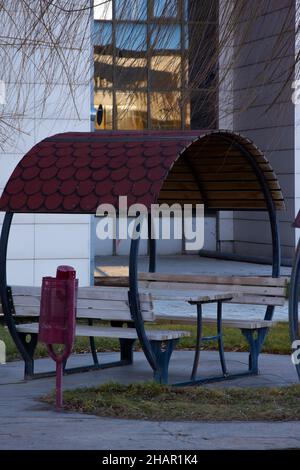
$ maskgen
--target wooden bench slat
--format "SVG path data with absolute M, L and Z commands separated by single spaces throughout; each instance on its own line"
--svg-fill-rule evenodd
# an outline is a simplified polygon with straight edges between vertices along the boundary
M 14 298 L 16 295 L 21 296 L 30 296 L 39 297 L 41 293 L 41 287 L 31 286 L 11 286 L 11 288 L 13 296 Z
M 97 319 L 105 321 L 132 321 L 131 315 L 129 309 L 126 311 L 121 311 L 110 309 L 91 309 L 81 308 L 77 310 L 77 318 L 86 318 Z M 39 307 L 17 306 L 15 308 L 16 312 L 15 317 L 39 317 L 40 311 Z M 155 320 L 154 316 L 153 311 L 143 311 L 142 309 L 142 314 L 145 321 L 151 322 Z
M 196 293 L 200 291 L 229 291 L 233 293 L 244 294 L 256 295 L 271 296 L 284 296 L 285 292 L 285 289 L 281 287 L 253 286 L 245 286 L 226 284 L 216 284 L 218 285 L 202 283 L 193 283 L 163 282 L 157 281 L 158 282 L 148 281 L 142 281 L 141 285 L 145 289 L 149 288 L 152 293 L 161 289 L 166 290 L 171 290 L 188 291 L 192 290 Z
M 223 276 L 205 275 L 183 274 L 178 275 L 176 274 L 154 273 L 140 272 L 138 275 L 140 280 L 166 281 L 186 283 L 187 282 L 200 283 L 205 282 L 205 283 L 239 285 L 254 285 L 258 286 L 262 285 L 278 287 L 285 287 L 290 277 L 282 276 L 278 278 L 274 278 L 270 276 Z
M 128 301 L 128 287 L 121 287 L 116 290 L 115 287 L 109 286 L 101 287 L 103 286 L 92 286 L 90 287 L 80 287 L 78 290 L 78 299 L 99 300 L 119 300 Z M 41 293 L 41 287 L 16 286 L 12 286 L 12 293 L 14 298 L 17 296 L 27 296 L 40 297 Z M 141 301 L 147 301 L 151 302 L 151 296 L 147 293 L 148 294 L 143 294 L 140 298 Z
M 124 328 L 104 327 L 77 325 L 76 328 L 76 336 L 85 336 L 118 338 L 137 339 L 137 334 L 135 328 Z M 149 340 L 164 341 L 185 337 L 190 335 L 190 333 L 185 331 L 171 330 L 147 330 L 147 335 Z M 17 325 L 17 331 L 24 333 L 38 333 L 39 327 L 38 323 L 32 323 L 28 324 L 23 324 Z
M 224 276 L 202 275 L 197 275 L 183 274 L 183 275 L 156 273 L 148 273 L 140 272 L 138 276 L 141 281 L 151 280 L 156 281 L 190 283 L 188 282 L 200 283 L 205 282 L 205 283 L 218 285 L 218 284 L 258 286 L 282 287 L 286 287 L 289 277 L 273 278 L 269 276 L 247 276 L 243 277 L 235 276 Z M 121 276 L 99 276 L 96 278 L 103 288 L 113 287 L 121 283 L 124 287 L 128 286 L 129 282 L 128 276 Z
M 120 301 L 97 300 L 81 299 L 77 299 L 77 310 L 83 309 L 110 310 L 129 311 L 129 303 Z M 20 298 L 14 299 L 14 306 L 16 311 L 20 307 L 27 307 L 35 309 L 39 309 L 40 305 L 40 298 L 36 297 L 22 297 Z M 153 301 L 150 302 L 140 301 L 141 311 L 151 311 L 153 308 Z
M 204 303 L 207 302 L 213 302 L 218 300 L 222 300 L 231 299 L 232 294 L 228 292 L 223 293 L 219 291 L 208 291 L 196 289 L 195 290 L 179 291 L 173 289 L 171 293 L 170 290 L 156 289 L 158 290 L 152 291 L 152 295 L 153 301 L 159 300 L 168 301 L 182 301 L 187 302 L 196 303 L 200 301 Z
M 93 299 L 84 299 L 78 298 L 77 303 L 77 308 L 98 308 L 96 309 L 102 308 L 123 310 L 128 311 L 128 302 L 116 300 L 112 302 L 111 300 L 101 300 L 101 301 Z M 40 297 L 24 296 L 14 296 L 14 303 L 15 307 L 20 306 L 40 307 Z
M 260 320 L 252 319 L 254 320 L 246 320 L 226 318 L 222 320 L 222 325 L 228 327 L 242 328 L 251 329 L 257 329 L 265 327 L 274 327 L 277 323 L 276 321 Z M 162 324 L 180 324 L 184 325 L 195 324 L 197 320 L 196 316 L 192 314 L 185 314 L 181 315 L 175 314 L 176 315 L 169 314 L 164 315 L 157 315 L 155 320 Z M 203 317 L 202 321 L 203 324 L 214 325 L 216 324 L 216 318 L 210 317 Z
M 39 307 L 40 305 L 40 296 L 22 295 L 15 295 L 13 296 L 14 306 L 17 307 L 17 306 Z
M 262 328 L 267 327 L 267 328 L 275 326 L 277 323 L 276 321 L 258 320 L 245 320 L 227 319 L 222 320 L 223 326 L 239 328 L 252 329 L 258 329 Z M 209 324 L 213 323 L 212 319 L 205 318 L 203 321 L 204 324 Z
M 26 306 L 19 305 L 15 305 L 15 315 L 13 316 L 20 317 L 29 317 L 33 316 L 35 317 L 40 315 L 40 307 L 38 306 L 30 306 L 26 305 Z
M 282 306 L 285 304 L 286 300 L 284 296 L 279 297 L 267 296 L 262 296 L 240 295 L 242 296 L 237 295 L 237 297 L 233 297 L 231 301 L 228 302 L 231 303 L 240 304 L 259 305 Z
M 129 303 L 124 301 L 101 300 L 79 299 L 77 301 L 77 310 L 81 309 L 112 310 L 129 311 Z M 18 306 L 19 307 L 23 307 L 40 308 L 40 298 L 36 297 L 24 297 L 15 296 L 14 299 L 14 305 L 16 310 Z M 142 310 L 152 310 L 153 307 L 151 302 L 140 301 L 140 305 Z

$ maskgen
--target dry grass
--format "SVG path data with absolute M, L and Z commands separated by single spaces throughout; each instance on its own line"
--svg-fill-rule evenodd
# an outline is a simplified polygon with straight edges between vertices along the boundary
M 191 387 L 181 388 L 158 385 L 154 383 L 123 385 L 115 383 L 109 383 L 96 388 L 78 389 L 64 392 L 64 406 L 66 410 L 103 416 L 121 418 L 166 421 L 164 420 L 181 421 L 276 421 L 300 420 L 300 385 L 277 388 L 230 388 L 214 390 L 203 387 Z M 44 398 L 43 401 L 53 404 L 55 398 L 51 395 Z

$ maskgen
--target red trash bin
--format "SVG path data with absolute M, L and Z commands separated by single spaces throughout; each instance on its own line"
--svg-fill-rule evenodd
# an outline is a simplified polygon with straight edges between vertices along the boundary
M 74 341 L 76 320 L 76 311 L 78 284 L 76 277 L 76 272 L 74 268 L 69 266 L 59 266 L 57 269 L 56 277 L 44 277 L 42 281 L 39 326 L 39 341 L 45 343 L 49 354 L 56 363 L 56 405 L 59 409 L 62 405 L 62 378 L 63 362 L 68 358 L 71 353 Z M 53 345 L 60 345 L 64 346 L 62 353 L 57 353 Z

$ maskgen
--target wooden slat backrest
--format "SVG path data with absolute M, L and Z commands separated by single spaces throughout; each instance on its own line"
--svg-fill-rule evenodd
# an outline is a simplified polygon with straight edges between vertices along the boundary
M 91 318 L 104 320 L 125 321 L 130 321 L 131 317 L 128 302 L 128 288 L 106 287 L 83 287 L 78 289 L 77 314 L 77 318 Z M 13 286 L 12 291 L 16 316 L 39 316 L 40 308 L 40 300 L 41 290 L 39 287 L 17 286 Z M 146 293 L 140 293 L 140 302 L 142 314 L 145 321 L 154 321 L 153 304 L 151 295 Z
M 235 293 L 231 303 L 239 303 L 263 305 L 283 305 L 285 301 L 288 277 L 284 277 L 274 278 L 270 276 L 224 276 L 202 275 L 178 274 L 148 273 L 139 273 L 139 284 L 141 288 L 152 290 L 157 289 L 170 290 L 170 301 L 172 297 L 171 291 L 175 289 L 180 291 L 187 290 L 191 290 L 195 292 L 201 290 L 215 290 Z M 129 281 L 127 276 L 123 276 L 113 277 L 98 277 L 96 281 L 102 285 L 127 286 Z
M 149 289 L 149 291 L 156 289 L 170 290 L 170 301 L 172 290 L 191 290 L 195 292 L 200 289 L 230 292 L 234 294 L 230 303 L 268 305 L 283 305 L 286 297 L 287 277 L 273 278 L 269 276 L 228 276 L 184 275 L 153 273 L 139 273 L 140 286 L 145 289 Z

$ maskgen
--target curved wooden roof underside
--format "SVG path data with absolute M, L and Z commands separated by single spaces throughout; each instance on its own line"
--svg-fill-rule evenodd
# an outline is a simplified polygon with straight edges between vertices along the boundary
M 197 203 L 201 200 L 208 209 L 231 209 L 266 210 L 265 197 L 258 177 L 253 167 L 253 163 L 258 167 L 271 193 L 276 210 L 285 209 L 284 201 L 279 182 L 269 162 L 262 152 L 250 141 L 239 135 L 226 132 L 217 132 L 219 133 L 207 134 L 196 141 L 183 151 L 182 156 L 174 164 L 163 184 L 159 197 L 160 202 L 171 202 L 179 199 L 183 202 Z M 242 151 L 246 151 L 251 158 L 246 158 Z
M 65 133 L 49 137 L 33 147 L 17 165 L 6 186 L 0 200 L 0 210 L 8 212 L 54 213 L 96 213 L 97 207 L 102 203 L 110 203 L 118 207 L 118 195 L 128 196 L 128 204 L 143 203 L 149 208 L 152 203 L 203 203 L 207 209 L 228 210 L 267 210 L 264 188 L 265 185 L 269 190 L 276 209 L 284 209 L 284 201 L 278 180 L 268 161 L 261 151 L 249 140 L 238 134 L 226 131 L 122 132 L 111 132 Z

